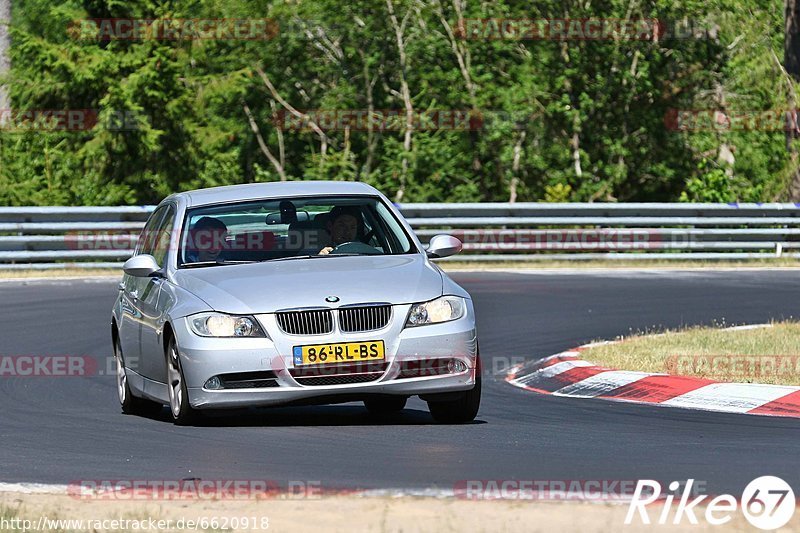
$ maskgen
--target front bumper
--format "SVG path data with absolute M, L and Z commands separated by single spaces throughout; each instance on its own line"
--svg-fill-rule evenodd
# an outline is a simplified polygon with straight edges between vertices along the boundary
M 200 409 L 278 405 L 327 396 L 349 396 L 356 397 L 378 394 L 411 395 L 442 393 L 469 390 L 474 386 L 477 354 L 477 341 L 472 303 L 467 299 L 467 313 L 460 319 L 451 322 L 411 328 L 403 328 L 410 305 L 393 306 L 393 317 L 386 328 L 372 332 L 343 334 L 337 330 L 329 335 L 299 336 L 285 334 L 280 330 L 272 313 L 256 316 L 270 338 L 219 339 L 199 337 L 189 330 L 187 320 L 179 320 L 173 325 L 191 406 Z M 294 378 L 293 346 L 310 344 L 369 341 L 384 340 L 386 369 L 379 378 L 369 382 L 331 385 L 303 385 Z M 211 390 L 203 387 L 209 378 L 227 374 L 250 373 L 262 371 L 274 371 L 277 387 Z M 456 359 L 465 363 L 468 370 L 438 375 L 424 375 L 417 377 L 401 377 L 398 372 L 410 361 Z

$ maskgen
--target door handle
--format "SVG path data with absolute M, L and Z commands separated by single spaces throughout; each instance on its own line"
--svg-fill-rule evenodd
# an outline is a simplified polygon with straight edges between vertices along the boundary
M 138 290 L 134 290 L 130 292 L 130 297 L 131 295 L 132 300 L 137 301 L 139 297 Z

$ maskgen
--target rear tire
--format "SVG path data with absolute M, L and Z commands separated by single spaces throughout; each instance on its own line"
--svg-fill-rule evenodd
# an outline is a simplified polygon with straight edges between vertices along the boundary
M 470 422 L 474 420 L 479 410 L 481 397 L 481 370 L 480 359 L 476 361 L 475 378 L 475 385 L 472 389 L 463 392 L 459 399 L 448 401 L 428 402 L 430 412 L 436 422 L 448 424 L 458 424 Z
M 127 414 L 145 416 L 153 416 L 159 414 L 163 408 L 162 404 L 134 396 L 128 383 L 125 367 L 124 358 L 119 340 L 117 338 L 114 342 L 114 353 L 116 364 L 116 378 L 118 397 L 123 413 Z
M 169 406 L 173 421 L 177 425 L 189 425 L 193 423 L 197 420 L 197 412 L 191 406 L 189 401 L 187 387 L 182 368 L 176 344 L 173 337 L 168 344 L 166 355 L 167 361 L 167 381 L 169 398 L 170 402 Z
M 384 397 L 371 398 L 364 401 L 365 406 L 369 413 L 376 415 L 384 415 L 398 412 L 404 409 L 409 398 L 405 396 L 388 396 Z

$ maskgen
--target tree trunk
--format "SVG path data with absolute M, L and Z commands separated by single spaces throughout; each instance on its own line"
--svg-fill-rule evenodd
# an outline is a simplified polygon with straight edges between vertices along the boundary
M 395 195 L 394 202 L 401 202 L 405 193 L 409 170 L 409 157 L 412 146 L 414 111 L 406 75 L 408 64 L 406 53 L 406 40 L 404 32 L 411 9 L 407 11 L 402 23 L 398 22 L 394 9 L 393 0 L 386 0 L 387 8 L 392 26 L 394 28 L 399 57 L 400 67 L 399 73 L 401 86 L 401 94 L 405 109 L 406 119 L 403 148 L 404 154 L 401 163 L 401 171 L 398 189 Z
M 11 21 L 11 0 L 0 0 L 0 76 L 4 76 L 8 74 L 10 67 L 10 37 L 9 28 Z M 0 110 L 10 109 L 10 101 L 8 93 L 8 89 L 6 85 L 0 85 Z M 4 116 L 7 114 L 3 112 L 0 116 Z
M 800 81 L 800 0 L 785 0 L 785 30 L 784 53 L 784 68 L 793 81 Z M 794 202 L 800 201 L 800 166 L 798 162 L 798 153 L 794 141 L 797 137 L 797 131 L 793 128 L 787 127 L 787 148 L 790 152 L 793 169 L 789 189 L 789 199 Z M 792 108 L 791 112 L 796 111 Z
M 282 164 L 271 152 L 265 142 L 253 115 L 247 104 L 243 104 L 243 109 L 247 117 L 252 130 L 255 135 L 260 148 L 278 173 L 281 181 L 287 181 L 287 176 Z

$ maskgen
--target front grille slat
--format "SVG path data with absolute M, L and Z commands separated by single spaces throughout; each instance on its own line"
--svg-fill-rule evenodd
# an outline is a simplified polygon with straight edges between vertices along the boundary
M 289 334 L 296 335 L 319 335 L 331 333 L 333 330 L 333 324 L 331 311 L 326 309 L 315 309 L 313 310 L 289 311 L 276 313 L 277 322 L 282 331 Z
M 220 380 L 223 389 L 269 388 L 279 387 L 275 373 L 271 371 L 258 371 L 253 372 L 226 374 L 218 376 Z
M 333 376 L 329 377 L 325 376 L 301 378 L 297 379 L 298 383 L 305 386 L 325 386 L 351 384 L 366 383 L 374 381 L 380 378 L 381 374 L 356 374 L 358 375 L 344 376 Z
M 331 333 L 333 329 L 333 315 L 330 309 L 311 309 L 310 310 L 284 311 L 277 313 L 277 322 L 282 331 L 295 335 L 318 335 Z M 339 308 L 338 314 L 341 331 L 345 333 L 365 332 L 379 330 L 387 326 L 391 317 L 392 307 L 388 304 L 370 305 Z
M 347 365 L 323 366 L 315 366 L 290 369 L 290 373 L 297 383 L 304 386 L 324 386 L 365 383 L 379 380 L 385 373 L 389 365 L 385 362 L 380 363 L 359 363 Z
M 389 322 L 391 315 L 391 305 L 385 304 L 373 305 L 353 307 L 344 307 L 339 309 L 340 329 L 346 333 L 373 331 L 386 327 Z

